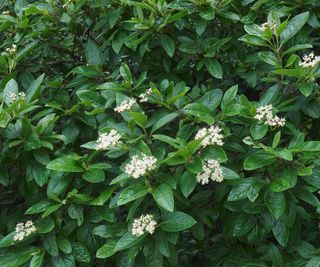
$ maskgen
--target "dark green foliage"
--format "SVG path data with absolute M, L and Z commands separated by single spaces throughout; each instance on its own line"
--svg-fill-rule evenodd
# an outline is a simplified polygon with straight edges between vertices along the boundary
M 1 0 L 0 5 L 0 171 L 0 267 L 29 267 L 116 266 L 157 267 L 164 266 L 281 267 L 320 266 L 319 202 L 320 176 L 320 95 L 317 80 L 320 74 L 319 62 L 309 67 L 302 66 L 303 56 L 313 51 L 315 56 L 319 55 L 320 1 L 315 0 L 88 0 Z M 155 156 L 157 166 L 136 180 L 126 172 L 126 167 L 134 155 Z M 220 163 L 224 180 L 220 183 L 213 181 L 203 185 L 196 181 L 210 158 Z M 221 127 L 224 145 L 201 146 L 203 139 L 194 139 L 199 129 L 215 125 Z M 132 235 L 132 223 L 143 214 L 152 214 L 157 226 L 153 234 Z M 273 114 L 286 119 L 284 127 L 270 126 L 255 118 L 258 107 L 272 104 Z M 107 134 L 114 129 L 121 135 L 121 143 L 109 149 L 99 151 L 96 140 L 103 133 Z M 16 223 L 32 220 L 38 230 L 22 240 L 14 240 Z M 132 97 L 138 101 L 130 110 L 119 113 L 113 109 Z M 149 90 L 150 96 L 146 102 L 141 102 L 141 95 Z

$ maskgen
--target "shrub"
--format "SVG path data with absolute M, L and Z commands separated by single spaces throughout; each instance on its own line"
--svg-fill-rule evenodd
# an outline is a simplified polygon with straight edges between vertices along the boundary
M 303 266 L 312 267 L 320 265 L 318 220 L 320 208 L 318 193 L 320 188 L 319 133 L 320 101 L 318 92 L 319 56 L 320 2 L 315 0 L 296 1 L 290 0 L 146 0 L 139 1 L 121 0 L 49 0 L 43 1 L 21 0 L 2 0 L 0 4 L 0 30 L 1 40 L 0 73 L 1 78 L 0 139 L 0 267 L 142 266 L 243 266 Z

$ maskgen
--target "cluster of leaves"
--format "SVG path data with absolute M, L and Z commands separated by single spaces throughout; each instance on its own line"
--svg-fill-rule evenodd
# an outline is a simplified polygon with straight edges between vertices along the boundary
M 1 0 L 0 5 L 0 144 L 0 267 L 145 266 L 204 266 L 243 267 L 320 266 L 319 237 L 320 142 L 320 96 L 317 82 L 320 72 L 317 64 L 309 69 L 301 66 L 302 56 L 313 51 L 320 55 L 318 35 L 320 30 L 320 2 L 315 0 L 94 0 Z M 135 180 L 125 172 L 125 166 L 133 156 L 143 153 L 157 158 L 157 169 Z M 196 177 L 201 171 L 204 159 L 217 159 L 222 166 L 224 182 L 198 185 Z M 224 146 L 210 145 L 204 148 L 195 137 L 198 129 L 218 124 L 223 130 Z M 270 127 L 254 118 L 258 106 L 271 104 L 286 120 L 285 127 Z M 156 232 L 137 237 L 131 234 L 132 221 L 144 214 L 152 214 L 157 223 Z M 106 132 L 115 128 L 122 136 L 122 146 L 104 151 L 95 149 L 99 132 Z M 119 114 L 113 109 L 128 97 L 137 99 L 150 87 L 153 93 L 147 102 L 138 102 L 133 109 Z M 37 230 L 21 241 L 14 240 L 16 223 L 33 220 Z M 258 25 L 269 22 L 265 31 Z

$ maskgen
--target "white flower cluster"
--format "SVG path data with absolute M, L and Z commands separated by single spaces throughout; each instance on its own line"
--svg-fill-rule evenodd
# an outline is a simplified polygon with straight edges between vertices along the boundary
M 97 145 L 96 149 L 99 150 L 106 150 L 111 147 L 113 147 L 120 143 L 119 140 L 121 139 L 121 135 L 119 134 L 117 130 L 112 129 L 109 133 L 101 133 L 98 138 L 97 141 Z
M 11 13 L 8 11 L 4 11 L 3 10 L 2 15 L 9 15 Z
M 196 178 L 198 183 L 200 183 L 203 185 L 208 184 L 210 179 L 213 181 L 219 182 L 219 183 L 223 181 L 225 179 L 224 178 L 221 167 L 218 161 L 217 161 L 213 159 L 209 159 L 204 161 L 202 166 L 203 172 L 199 173 Z
M 153 234 L 157 225 L 156 221 L 154 220 L 152 215 L 146 214 L 148 215 L 141 215 L 140 218 L 135 218 L 132 224 L 132 235 L 138 237 L 142 235 L 147 232 L 151 234 Z
M 14 93 L 10 94 L 10 97 L 12 101 L 13 102 L 19 99 L 24 100 L 26 99 L 25 93 L 23 92 L 19 92 L 18 94 Z
M 6 48 L 6 52 L 8 52 L 10 54 L 16 53 L 17 49 L 17 47 L 14 43 L 11 47 L 12 48 Z
M 283 127 L 285 124 L 285 118 L 281 118 L 276 115 L 273 115 L 272 110 L 273 110 L 273 106 L 271 104 L 269 105 L 260 106 L 256 111 L 256 116 L 255 114 L 254 118 L 260 121 L 264 121 L 264 123 L 270 126 L 276 126 Z
M 202 146 L 207 147 L 205 146 L 212 145 L 217 145 L 221 146 L 225 143 L 221 140 L 223 139 L 223 135 L 220 132 L 223 130 L 218 126 L 212 126 L 208 128 L 203 128 L 198 131 L 195 137 L 196 141 L 198 139 L 202 139 L 203 137 L 202 143 L 201 141 Z
M 135 99 L 134 98 L 130 98 L 130 99 L 124 101 L 120 103 L 120 105 L 115 108 L 114 107 L 114 111 L 118 112 L 119 113 L 129 110 L 137 103 Z
M 157 160 L 156 158 L 152 156 L 148 156 L 144 154 L 139 155 L 141 156 L 135 155 L 132 157 L 130 162 L 125 166 L 125 172 L 130 175 L 134 178 L 136 179 L 144 175 L 149 171 L 151 171 L 155 169 Z
M 276 24 L 275 22 L 266 22 L 264 23 L 259 26 L 259 30 L 262 32 L 263 32 L 268 28 L 269 28 L 273 31 L 275 30 L 277 25 Z
M 28 220 L 25 224 L 23 223 L 18 223 L 15 228 L 15 234 L 13 239 L 15 240 L 13 241 L 21 241 L 26 237 L 30 235 L 37 230 L 32 221 L 30 220 Z
M 308 55 L 304 55 L 303 57 L 303 61 L 300 61 L 299 64 L 300 67 L 307 68 L 313 67 L 318 63 L 320 62 L 320 56 L 315 56 L 313 52 L 312 52 Z
M 64 3 L 62 7 L 65 8 L 71 3 L 72 3 L 72 0 L 67 0 L 69 1 L 66 1 L 65 5 Z
M 139 95 L 140 101 L 141 102 L 147 102 L 149 98 L 152 94 L 152 88 L 149 88 L 149 89 L 145 91 L 146 92 Z

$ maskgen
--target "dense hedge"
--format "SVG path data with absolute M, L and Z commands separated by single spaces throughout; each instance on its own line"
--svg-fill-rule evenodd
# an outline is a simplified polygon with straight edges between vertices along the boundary
M 320 266 L 319 202 L 320 176 L 320 96 L 318 92 L 319 62 L 320 0 L 98 0 L 1 0 L 0 5 L 0 171 L 0 267 L 61 267 L 82 266 L 155 267 L 166 266 L 281 267 Z

